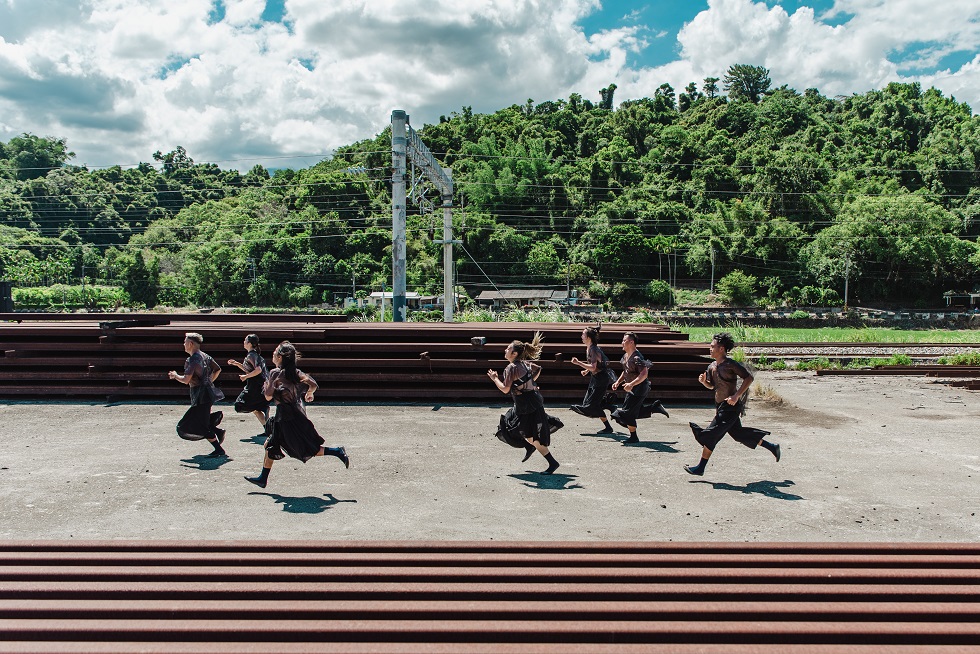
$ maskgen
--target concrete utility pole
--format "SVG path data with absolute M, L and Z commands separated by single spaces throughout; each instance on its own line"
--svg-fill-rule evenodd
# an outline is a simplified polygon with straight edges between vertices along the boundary
M 844 301 L 844 311 L 846 312 L 848 309 L 848 295 L 849 277 L 850 267 L 851 263 L 850 256 L 847 256 L 845 260 L 845 278 Z
M 453 255 L 452 210 L 452 171 L 448 168 L 442 168 L 443 173 L 448 181 L 448 193 L 444 191 L 442 195 L 443 205 L 443 253 L 444 275 L 444 322 L 453 322 L 455 298 Z
M 710 293 L 714 293 L 714 284 L 715 262 L 715 251 L 712 245 L 710 252 L 711 266 L 711 272 Z
M 391 115 L 392 167 L 392 224 L 393 290 L 392 306 L 394 322 L 404 322 L 406 317 L 406 202 L 407 190 L 406 186 L 407 128 L 408 115 L 402 110 L 394 110 Z

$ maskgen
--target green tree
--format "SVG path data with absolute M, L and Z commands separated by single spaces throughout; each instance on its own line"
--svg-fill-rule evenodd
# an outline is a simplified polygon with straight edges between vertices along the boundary
M 1 144 L 3 157 L 6 161 L 6 166 L 1 167 L 13 171 L 13 177 L 19 180 L 37 179 L 45 176 L 51 171 L 62 167 L 76 155 L 67 149 L 67 142 L 65 138 L 39 137 L 29 133 L 25 133 L 20 136 L 12 138 L 6 145 Z
M 764 94 L 769 90 L 771 83 L 769 76 L 769 70 L 763 67 L 744 64 L 734 64 L 728 70 L 723 79 L 724 88 L 731 100 L 743 100 L 758 104 Z

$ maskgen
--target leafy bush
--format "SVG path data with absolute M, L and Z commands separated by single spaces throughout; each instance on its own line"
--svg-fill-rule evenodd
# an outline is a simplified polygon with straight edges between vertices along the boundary
M 54 311 L 70 311 L 84 308 L 104 310 L 113 310 L 130 305 L 129 296 L 122 288 L 113 286 L 82 285 L 69 285 L 58 284 L 45 287 L 28 287 L 12 289 L 12 297 L 15 308 Z
M 495 313 L 487 309 L 468 309 L 454 314 L 454 322 L 495 322 Z
M 794 287 L 784 294 L 784 298 L 787 303 L 792 306 L 841 306 L 843 302 L 839 294 L 835 290 L 827 288 L 808 285 L 801 287 Z
M 693 307 L 702 306 L 712 301 L 712 296 L 709 290 L 676 289 L 672 289 L 674 297 L 674 305 L 679 306 L 684 306 Z
M 427 310 L 423 311 L 414 311 L 409 313 L 409 321 L 416 322 L 441 322 L 443 319 L 443 312 L 440 310 Z
M 772 370 L 779 371 L 786 370 L 788 366 L 787 365 L 784 359 L 777 359 L 771 364 L 770 369 Z
M 874 367 L 878 367 L 889 364 L 889 360 L 882 358 L 858 358 L 850 361 L 845 367 L 848 369 L 856 369 Z
M 943 356 L 938 359 L 938 363 L 944 365 L 963 365 L 980 366 L 980 352 L 974 352 L 970 353 L 958 354 L 950 356 Z
M 663 280 L 657 280 L 650 281 L 646 288 L 646 297 L 652 304 L 660 306 L 671 306 L 673 303 L 673 293 L 669 284 Z
M 790 316 L 791 319 L 797 320 L 806 319 L 810 317 L 809 312 L 802 310 L 795 310 Z
M 840 364 L 836 362 L 831 362 L 827 357 L 818 357 L 811 360 L 806 360 L 798 362 L 797 366 L 797 370 L 806 371 L 811 370 L 838 369 L 840 368 Z
M 733 306 L 751 306 L 755 300 L 757 278 L 736 269 L 718 281 L 717 288 L 718 294 L 724 301 Z
M 308 306 L 313 303 L 314 291 L 313 287 L 306 285 L 302 285 L 289 290 L 289 301 L 293 306 L 302 307 Z
M 168 273 L 161 273 L 159 281 L 159 288 L 157 294 L 157 304 L 172 307 L 185 307 L 191 304 L 191 291 L 186 285 L 182 283 L 180 277 L 176 275 Z
M 896 353 L 889 358 L 888 365 L 911 366 L 913 362 L 910 356 L 906 354 L 900 353 Z
M 590 298 L 597 299 L 604 299 L 609 295 L 610 287 L 602 282 L 594 279 L 589 281 L 587 290 Z

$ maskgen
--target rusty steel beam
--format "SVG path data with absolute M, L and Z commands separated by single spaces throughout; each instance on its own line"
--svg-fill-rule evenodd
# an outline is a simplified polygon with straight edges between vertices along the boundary
M 980 545 L 969 543 L 602 543 L 330 542 L 0 541 L 0 652 L 326 652 L 542 652 L 795 652 L 821 654 L 860 652 L 977 652 L 980 647 Z

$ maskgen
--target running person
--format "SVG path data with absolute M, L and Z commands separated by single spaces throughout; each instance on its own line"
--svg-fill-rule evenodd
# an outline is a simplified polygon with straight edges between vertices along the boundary
M 761 446 L 770 451 L 778 462 L 781 456 L 780 446 L 764 439 L 770 432 L 742 426 L 740 421 L 749 388 L 754 378 L 744 366 L 730 358 L 727 354 L 736 346 L 730 334 L 723 332 L 714 336 L 709 346 L 709 353 L 714 360 L 698 378 L 699 382 L 708 389 L 714 390 L 716 413 L 708 427 L 702 428 L 691 421 L 690 426 L 697 442 L 703 446 L 701 462 L 695 466 L 684 465 L 684 470 L 693 475 L 702 476 L 712 452 L 727 432 L 736 441 L 752 449 Z
M 582 361 L 575 357 L 571 358 L 571 363 L 582 368 L 581 375 L 590 377 L 589 384 L 582 404 L 570 406 L 571 410 L 583 416 L 600 419 L 605 427 L 595 433 L 602 434 L 610 434 L 614 433 L 602 406 L 605 395 L 611 384 L 615 379 L 615 375 L 608 366 L 609 360 L 598 344 L 601 322 L 594 327 L 585 327 L 581 334 L 582 343 L 586 346 L 586 360 Z
M 637 338 L 634 332 L 625 332 L 622 339 L 623 356 L 620 362 L 623 366 L 623 372 L 613 384 L 611 389 L 616 390 L 622 387 L 627 393 L 622 406 L 611 413 L 611 417 L 619 424 L 629 430 L 629 437 L 622 443 L 625 445 L 639 442 L 637 434 L 637 422 L 639 418 L 649 417 L 653 411 L 670 417 L 658 400 L 651 407 L 644 407 L 644 401 L 649 393 L 650 387 L 648 376 L 650 364 L 637 349 L 636 342 Z
M 239 368 L 242 372 L 238 378 L 247 384 L 236 400 L 234 407 L 237 413 L 246 413 L 251 412 L 265 429 L 269 416 L 270 403 L 263 394 L 263 386 L 268 377 L 268 372 L 265 360 L 261 355 L 261 351 L 258 334 L 249 334 L 244 338 L 243 347 L 248 352 L 243 361 L 239 362 L 233 359 L 228 359 L 228 364 Z
M 515 340 L 505 348 L 504 355 L 508 363 L 501 380 L 496 371 L 491 369 L 487 374 L 502 393 L 511 394 L 514 400 L 514 406 L 501 416 L 497 437 L 501 440 L 516 447 L 522 446 L 526 449 L 525 462 L 536 449 L 550 465 L 541 474 L 551 475 L 561 465 L 549 451 L 550 435 L 562 427 L 561 421 L 546 414 L 543 399 L 536 384 L 542 367 L 532 362 L 540 357 L 542 335 L 537 331 L 529 344 Z M 520 439 L 524 439 L 525 444 L 520 444 Z
M 175 380 L 188 386 L 192 404 L 176 426 L 177 435 L 186 440 L 208 440 L 214 447 L 211 457 L 226 456 L 221 444 L 224 439 L 225 431 L 217 426 L 223 417 L 222 411 L 211 413 L 212 403 L 224 398 L 224 394 L 212 384 L 223 370 L 214 359 L 201 350 L 204 338 L 200 333 L 185 333 L 184 350 L 188 355 L 182 375 L 173 370 L 168 372 L 169 379 Z
M 272 358 L 276 368 L 270 371 L 262 392 L 266 399 L 276 403 L 276 412 L 268 430 L 269 434 L 264 447 L 265 451 L 262 470 L 258 477 L 244 477 L 250 482 L 265 489 L 274 461 L 282 459 L 286 455 L 304 462 L 314 457 L 328 455 L 337 457 L 349 469 L 350 462 L 344 447 L 324 447 L 324 441 L 307 415 L 304 402 L 312 402 L 318 386 L 314 379 L 295 366 L 300 354 L 290 342 L 284 341 L 274 351 Z

